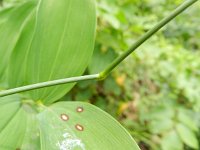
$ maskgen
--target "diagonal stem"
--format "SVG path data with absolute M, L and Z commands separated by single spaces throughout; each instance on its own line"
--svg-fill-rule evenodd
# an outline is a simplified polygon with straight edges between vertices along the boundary
M 126 58 L 134 51 L 140 46 L 153 35 L 169 22 L 186 9 L 194 3 L 198 1 L 199 0 L 187 0 L 183 3 L 170 14 L 170 15 L 163 19 L 150 30 L 147 32 L 134 43 L 130 49 L 125 52 L 117 58 L 104 70 L 100 73 L 101 78 L 105 78 L 108 74 L 109 75 L 112 70 L 117 66 Z
M 51 81 L 44 82 L 30 85 L 25 86 L 7 90 L 3 91 L 0 92 L 0 97 L 1 97 L 22 92 L 28 91 L 41 88 L 53 86 L 58 85 L 75 82 L 86 80 L 98 79 L 100 80 L 105 78 L 111 73 L 113 69 L 117 66 L 134 51 L 147 40 L 164 26 L 172 20 L 186 9 L 193 4 L 199 0 L 187 0 L 183 3 L 168 16 L 162 20 L 153 28 L 147 32 L 135 42 L 131 48 L 118 57 L 107 67 L 100 73 L 98 74 L 88 75 L 76 77 L 74 77 L 62 79 Z

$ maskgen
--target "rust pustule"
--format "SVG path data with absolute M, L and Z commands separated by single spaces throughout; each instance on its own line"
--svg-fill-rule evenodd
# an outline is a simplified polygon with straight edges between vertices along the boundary
M 82 125 L 78 124 L 76 124 L 75 127 L 78 131 L 83 131 L 84 129 L 84 127 Z
M 82 107 L 77 107 L 76 111 L 80 113 L 84 111 L 84 108 Z
M 61 114 L 60 116 L 63 121 L 68 121 L 69 120 L 69 116 L 65 114 Z

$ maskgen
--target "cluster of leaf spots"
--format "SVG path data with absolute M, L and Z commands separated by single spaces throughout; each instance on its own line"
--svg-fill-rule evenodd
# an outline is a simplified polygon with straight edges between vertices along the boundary
M 53 0 L 30 0 L 9 6 L 5 5 L 0 11 L 0 89 L 8 89 L 40 82 L 82 75 L 88 65 L 93 52 L 95 39 L 96 23 L 96 5 L 94 0 L 61 0 L 57 1 Z M 120 150 L 125 146 L 127 150 L 138 150 L 139 148 L 130 135 L 121 125 L 108 114 L 89 104 L 78 102 L 70 102 L 65 99 L 65 102 L 59 102 L 61 97 L 63 97 L 75 84 L 69 84 L 35 90 L 10 96 L 0 98 L 0 124 L 1 128 L 0 135 L 0 149 L 5 150 L 9 149 L 34 150 L 68 150 L 83 149 L 92 150 L 113 149 Z M 1 148 L 7 146 L 11 148 Z
M 200 36 L 200 20 L 199 14 L 200 4 L 199 2 L 179 16 L 164 28 L 143 46 L 142 46 L 129 58 L 114 71 L 112 75 L 104 81 L 97 84 L 94 82 L 80 82 L 71 92 L 66 95 L 67 98 L 75 101 L 81 99 L 92 103 L 101 108 L 119 120 L 128 130 L 144 150 L 155 150 L 159 149 L 164 150 L 172 149 L 183 150 L 184 147 L 193 149 L 199 149 L 200 145 L 199 135 L 200 115 L 200 103 L 199 99 L 200 95 L 200 75 L 199 71 L 200 65 L 200 44 L 199 40 Z M 98 20 L 96 44 L 93 57 L 86 74 L 96 73 L 100 71 L 111 62 L 119 54 L 128 48 L 140 36 L 150 29 L 160 20 L 172 11 L 175 6 L 183 2 L 179 0 L 169 0 L 163 1 L 147 0 L 143 1 L 135 0 L 98 0 Z M 180 133 L 180 129 L 176 129 L 179 124 L 185 125 L 184 132 Z M 176 140 L 170 140 L 172 137 L 177 137 Z
M 69 115 L 65 114 L 61 114 L 60 117 L 63 121 L 69 121 L 70 119 Z M 76 124 L 75 126 L 75 130 L 76 129 L 79 131 L 83 131 L 84 129 L 84 127 L 82 125 L 78 124 Z M 76 112 L 81 113 L 85 110 L 84 109 L 83 107 L 77 107 Z

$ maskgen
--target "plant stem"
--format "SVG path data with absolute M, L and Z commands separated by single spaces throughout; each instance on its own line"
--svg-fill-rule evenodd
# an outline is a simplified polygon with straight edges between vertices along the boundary
M 51 81 L 44 82 L 30 85 L 25 86 L 7 90 L 3 91 L 0 92 L 0 97 L 1 97 L 13 94 L 42 88 L 47 87 L 64 84 L 69 83 L 86 80 L 98 79 L 100 80 L 106 78 L 114 68 L 118 65 L 126 58 L 135 50 L 141 45 L 148 39 L 158 31 L 169 22 L 186 9 L 194 3 L 198 1 L 199 0 L 187 0 L 176 9 L 167 17 L 162 20 L 153 28 L 146 33 L 134 43 L 132 47 L 117 58 L 104 70 L 99 74 L 88 75 L 76 77 L 74 77 L 62 79 Z
M 60 85 L 68 83 L 72 83 L 74 82 L 88 80 L 97 79 L 99 78 L 99 74 L 94 74 L 92 75 L 88 75 L 76 77 L 67 78 L 63 79 L 56 80 L 45 82 L 29 85 L 16 88 L 3 91 L 0 92 L 0 97 L 1 97 L 14 94 L 18 93 L 32 90 L 47 87 L 58 85 Z
M 118 65 L 134 51 L 147 40 L 158 31 L 169 22 L 186 9 L 194 3 L 198 1 L 199 0 L 187 0 L 183 3 L 177 8 L 168 16 L 162 20 L 153 28 L 146 33 L 135 42 L 132 47 L 117 58 L 104 70 L 100 73 L 100 77 L 103 79 L 107 77 L 116 66 Z

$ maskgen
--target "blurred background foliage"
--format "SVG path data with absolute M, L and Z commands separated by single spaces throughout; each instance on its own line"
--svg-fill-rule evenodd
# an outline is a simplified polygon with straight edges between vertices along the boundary
M 89 102 L 101 108 L 109 113 L 117 119 L 131 134 L 138 143 L 142 150 L 200 150 L 200 58 L 200 12 L 200 4 L 199 2 L 179 16 L 155 35 L 142 46 L 131 56 L 122 63 L 106 80 L 98 82 L 94 81 L 81 82 L 76 85 L 71 92 L 66 95 L 62 100 L 82 101 Z M 172 11 L 178 5 L 184 0 L 98 0 L 97 4 L 98 12 L 98 21 L 96 42 L 94 54 L 90 64 L 85 74 L 97 73 L 104 69 L 109 63 L 121 53 L 126 50 L 142 35 L 156 24 L 160 20 Z M 19 0 L 5 0 L 3 5 L 8 5 L 21 1 Z
M 103 81 L 97 83 L 92 81 L 80 83 L 67 95 L 68 99 L 77 100 L 85 100 L 94 104 L 108 112 L 123 124 L 139 144 L 142 150 L 185 150 L 200 149 L 200 60 L 200 12 L 200 3 L 197 3 L 182 14 L 149 40 L 115 70 L 110 77 Z M 88 68 L 87 74 L 97 73 L 102 70 L 115 58 L 121 53 L 126 50 L 142 35 L 156 24 L 160 20 L 167 15 L 180 4 L 183 0 L 98 0 L 98 23 L 96 44 L 93 58 Z

